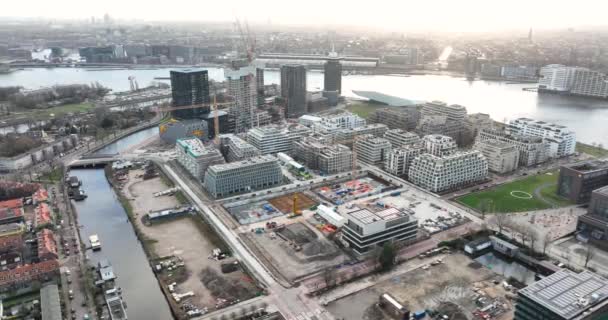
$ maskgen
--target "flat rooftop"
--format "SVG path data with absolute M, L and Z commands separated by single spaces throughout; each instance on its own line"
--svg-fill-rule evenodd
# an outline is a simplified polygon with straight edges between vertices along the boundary
M 380 210 L 374 210 L 365 206 L 364 208 L 357 208 L 356 210 L 345 213 L 351 219 L 356 220 L 365 225 L 371 224 L 380 221 L 391 221 L 405 217 L 409 217 L 406 213 L 395 208 L 391 208 Z
M 592 307 L 608 299 L 608 281 L 600 276 L 588 271 L 578 273 L 565 269 L 563 269 L 519 291 L 520 294 L 550 310 L 565 319 L 572 319 Z
M 589 161 L 581 162 L 564 166 L 566 167 L 579 172 L 583 173 L 590 172 L 598 170 L 601 170 L 608 169 L 608 161 L 595 160 L 591 160 Z

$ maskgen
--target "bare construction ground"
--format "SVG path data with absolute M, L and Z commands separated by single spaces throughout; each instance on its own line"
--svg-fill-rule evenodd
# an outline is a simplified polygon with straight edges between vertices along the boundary
M 283 276 L 291 281 L 296 280 L 301 277 L 344 262 L 348 259 L 344 253 L 331 241 L 326 238 L 317 230 L 301 222 L 297 222 L 275 230 L 269 230 L 260 234 L 249 232 L 241 234 L 252 243 L 255 247 Z
M 298 192 L 274 198 L 269 200 L 270 205 L 271 204 L 280 211 L 285 214 L 293 213 L 293 205 L 294 197 L 297 197 L 297 210 L 301 212 L 302 210 L 307 209 L 317 204 L 318 203 L 306 195 L 300 192 Z
M 494 273 L 463 254 L 453 254 L 445 257 L 442 264 L 431 266 L 426 270 L 419 268 L 375 285 L 369 288 L 331 303 L 327 309 L 338 318 L 353 319 L 378 320 L 385 319 L 376 304 L 381 294 L 389 293 L 407 308 L 412 311 L 427 310 L 434 310 L 442 314 L 451 314 L 450 319 L 476 319 L 472 313 L 483 306 L 476 300 L 482 296 L 486 304 L 496 301 L 505 312 L 495 319 L 512 319 L 513 313 L 513 303 L 505 296 L 514 294 L 505 290 L 502 284 L 504 278 Z
M 213 243 L 217 240 L 203 232 L 201 222 L 198 217 L 188 216 L 150 225 L 146 225 L 141 222 L 141 217 L 150 211 L 154 211 L 181 205 L 174 196 L 153 197 L 153 193 L 169 189 L 159 177 L 148 180 L 142 180 L 136 176 L 143 172 L 136 170 L 132 170 L 129 175 L 131 181 L 126 185 L 125 192 L 130 199 L 136 219 L 137 226 L 146 238 L 146 242 L 150 245 L 154 254 L 159 257 L 167 257 L 172 256 L 179 257 L 185 264 L 184 271 L 178 269 L 169 276 L 164 274 L 160 277 L 167 282 L 163 286 L 174 281 L 178 283 L 176 292 L 181 293 L 192 291 L 195 295 L 185 301 L 201 309 L 206 308 L 213 310 L 219 302 L 226 304 L 238 300 L 243 300 L 253 297 L 259 290 L 250 278 L 239 269 L 231 273 L 225 274 L 221 273 L 221 264 L 233 262 L 230 258 L 219 261 L 213 260 L 208 258 L 214 248 L 220 247 L 222 243 Z

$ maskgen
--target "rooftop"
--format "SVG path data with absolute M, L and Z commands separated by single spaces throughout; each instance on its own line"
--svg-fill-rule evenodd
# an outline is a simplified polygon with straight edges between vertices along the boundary
M 608 169 L 608 161 L 596 160 L 589 160 L 591 161 L 586 161 L 573 164 L 564 166 L 576 171 L 577 171 L 581 173 L 594 172 L 592 171 L 603 170 Z
M 210 171 L 222 171 L 231 170 L 248 166 L 258 164 L 272 162 L 276 162 L 279 160 L 275 157 L 270 155 L 265 155 L 261 156 L 258 156 L 235 162 L 223 164 L 219 164 L 208 167 Z
M 195 73 L 203 72 L 207 72 L 207 70 L 205 69 L 194 68 L 192 69 L 172 70 L 171 69 L 171 73 L 192 74 Z
M 567 269 L 563 269 L 541 280 L 534 283 L 519 291 L 520 294 L 550 310 L 565 319 L 572 319 L 595 305 L 604 301 L 608 301 L 608 281 L 600 276 L 588 271 L 584 271 L 578 274 Z
M 11 208 L 9 209 L 21 208 L 23 205 L 23 199 L 21 198 L 16 198 L 18 199 L 13 199 L 0 202 L 0 208 Z
M 358 208 L 354 211 L 348 212 L 345 214 L 351 219 L 356 220 L 362 224 L 366 225 L 374 223 L 378 221 L 383 221 L 387 222 L 391 221 L 405 217 L 409 217 L 406 213 L 395 208 L 390 208 L 382 210 L 374 210 L 367 207 L 365 208 Z
M 199 157 L 209 152 L 208 151 L 203 144 L 198 138 L 185 138 L 181 139 L 178 139 L 176 142 L 190 154 L 195 157 Z

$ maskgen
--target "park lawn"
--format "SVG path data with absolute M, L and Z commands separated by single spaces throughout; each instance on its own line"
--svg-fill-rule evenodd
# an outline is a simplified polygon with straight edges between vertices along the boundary
M 567 200 L 560 197 L 556 194 L 557 181 L 559 176 L 557 171 L 532 176 L 482 191 L 463 196 L 456 199 L 459 203 L 476 210 L 480 211 L 482 203 L 486 201 L 490 202 L 490 207 L 489 212 L 496 212 L 500 213 L 530 211 L 551 208 L 551 205 L 538 198 L 534 194 L 535 190 L 543 185 L 552 184 L 541 189 L 540 194 L 547 200 L 558 206 L 566 206 L 572 204 Z M 511 195 L 511 191 L 523 191 L 533 196 L 529 199 L 516 198 Z
M 94 105 L 91 103 L 85 102 L 83 103 L 73 104 L 69 104 L 50 108 L 44 109 L 32 109 L 35 117 L 39 119 L 46 119 L 50 118 L 52 113 L 55 117 L 59 117 L 69 113 L 75 113 L 86 112 L 94 108 Z
M 369 115 L 369 113 L 381 108 L 388 107 L 385 105 L 363 101 L 351 101 L 350 104 L 346 106 L 346 110 L 347 110 L 358 115 L 363 118 L 367 119 Z
M 583 153 L 596 157 L 608 157 L 608 150 L 601 147 L 598 147 L 578 142 L 576 144 L 576 152 Z

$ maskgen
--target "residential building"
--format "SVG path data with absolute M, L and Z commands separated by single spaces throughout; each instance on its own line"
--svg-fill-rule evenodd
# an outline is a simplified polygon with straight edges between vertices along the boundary
M 261 155 L 261 151 L 249 143 L 237 136 L 232 134 L 226 134 L 220 136 L 220 140 L 222 151 L 222 153 L 227 161 L 228 162 L 240 161 L 249 158 Z
M 377 137 L 382 137 L 388 129 L 385 124 L 371 124 L 351 129 L 342 129 L 335 132 L 332 137 L 334 143 L 339 143 L 344 144 L 351 147 L 354 141 L 356 137 L 364 135 L 370 134 Z
M 571 67 L 563 65 L 556 64 L 552 64 L 541 68 L 539 72 L 540 76 L 538 89 L 541 91 L 568 92 L 571 90 L 574 81 L 574 75 L 576 71 L 582 68 L 576 67 Z
M 447 114 L 437 114 L 433 115 L 423 115 L 418 123 L 415 131 L 418 135 L 423 136 L 437 134 L 448 136 L 452 138 L 462 145 L 464 143 L 463 139 L 466 133 L 466 122 L 458 120 L 450 120 Z
M 256 85 L 257 107 L 260 107 L 264 105 L 265 101 L 265 94 L 264 73 L 264 64 L 259 62 L 260 61 L 256 61 Z
M 42 229 L 37 233 L 37 237 L 38 259 L 41 261 L 54 260 L 58 259 L 57 244 L 54 237 L 54 233 L 48 229 Z
M 426 152 L 439 157 L 448 155 L 454 153 L 457 149 L 457 145 L 455 141 L 450 137 L 442 135 L 436 134 L 431 135 L 427 135 L 422 138 L 422 143 L 426 151 Z
M 0 224 L 4 224 L 18 222 L 22 222 L 24 221 L 23 210 L 22 208 L 0 208 Z
M 465 127 L 470 137 L 474 140 L 478 134 L 480 130 L 485 129 L 490 129 L 494 128 L 494 121 L 490 118 L 489 114 L 481 113 L 475 113 L 473 114 L 468 114 L 465 121 Z
M 279 161 L 276 157 L 270 155 L 269 154 L 231 163 L 215 165 L 209 167 L 205 175 L 204 184 L 207 190 L 213 197 L 218 198 L 240 193 L 264 189 L 280 185 L 283 181 L 283 177 Z
M 192 137 L 192 138 L 177 139 L 175 150 L 177 155 L 177 161 L 194 177 L 200 180 L 202 180 L 206 171 L 209 166 L 217 164 L 221 164 L 225 162 L 224 159 L 219 150 L 211 147 L 205 147 L 201 141 L 197 138 Z
M 508 127 L 509 132 L 514 135 L 528 135 L 542 138 L 549 144 L 550 150 L 549 156 L 552 158 L 558 158 L 574 154 L 576 145 L 576 137 L 575 132 L 570 130 L 564 126 L 526 118 L 518 118 L 520 119 L 511 120 Z
M 578 218 L 577 235 L 577 239 L 582 240 L 585 242 L 590 241 L 608 251 L 608 186 L 600 188 L 592 192 L 591 198 L 587 214 L 583 215 Z
M 391 129 L 401 129 L 405 131 L 410 131 L 415 129 L 420 118 L 420 111 L 418 106 L 411 106 L 403 108 L 381 108 L 374 111 L 369 114 L 368 121 L 371 123 L 381 123 L 387 125 Z
M 578 68 L 574 73 L 574 78 L 570 93 L 574 95 L 588 96 L 602 98 L 608 98 L 608 79 L 604 73 L 587 69 Z
M 342 59 L 336 56 L 330 56 L 327 60 L 324 65 L 324 91 L 334 91 L 341 95 L 341 90 L 342 66 L 341 61 Z
M 436 193 L 449 191 L 484 181 L 487 177 L 488 169 L 488 162 L 480 151 L 474 150 L 473 151 L 459 152 L 454 153 L 441 157 L 431 154 L 423 154 L 415 158 L 410 167 L 408 177 L 411 182 L 423 188 Z
M 234 99 L 234 103 L 229 112 L 230 116 L 233 117 L 235 124 L 235 132 L 240 133 L 245 132 L 252 127 L 253 118 L 257 103 L 257 88 L 256 75 L 257 71 L 255 66 L 250 65 L 240 66 L 235 63 L 232 67 L 224 70 L 226 79 L 227 91 L 229 96 Z
M 549 145 L 543 138 L 526 135 L 512 135 L 503 130 L 493 129 L 482 129 L 479 133 L 476 140 L 477 142 L 488 140 L 496 140 L 508 143 L 515 146 L 519 152 L 519 165 L 526 167 L 536 165 L 545 162 L 549 159 Z
M 431 101 L 433 102 L 428 102 L 423 105 L 421 111 L 421 117 L 439 115 L 444 115 L 448 118 L 446 119 L 455 121 L 464 122 L 466 117 L 467 113 L 466 107 L 459 105 L 455 104 L 449 105 L 444 102 L 440 101 Z
M 34 226 L 37 228 L 50 227 L 54 224 L 52 212 L 48 204 L 43 202 L 38 204 L 34 209 Z
M 307 92 L 306 96 L 307 104 L 307 109 L 309 113 L 315 113 L 325 111 L 330 108 L 329 99 L 323 95 L 323 91 L 319 91 L 315 92 Z
M 382 168 L 391 150 L 391 143 L 386 139 L 369 134 L 358 136 L 354 143 L 354 149 L 356 152 L 356 161 L 370 165 L 377 166 Z
M 411 48 L 401 48 L 398 54 L 392 54 L 384 55 L 383 59 L 385 63 L 389 64 L 406 65 L 416 65 L 421 63 L 422 57 L 419 52 L 417 48 L 409 47 Z
M 210 109 L 209 103 L 210 103 L 208 70 L 170 70 L 172 98 L 172 106 L 177 108 L 186 106 L 206 104 L 206 106 L 202 106 L 198 108 L 185 109 L 172 111 L 173 117 L 180 119 L 193 119 L 200 118 L 204 115 L 209 113 Z
M 312 128 L 313 127 L 315 123 L 323 121 L 321 117 L 319 117 L 311 115 L 303 115 L 298 119 L 298 123 L 299 123 L 310 128 Z
M 485 140 L 483 141 L 479 141 L 473 148 L 480 151 L 486 158 L 488 162 L 488 169 L 493 172 L 503 174 L 511 172 L 517 169 L 519 162 L 519 152 L 514 145 L 496 140 Z
M 608 185 L 608 162 L 599 160 L 591 160 L 573 164 L 560 166 L 560 169 L 557 190 L 558 195 L 568 199 L 573 202 L 580 204 L 586 203 L 590 200 L 592 191 Z
M 352 151 L 346 146 L 339 144 L 329 144 L 322 142 L 315 138 L 311 137 L 306 137 L 294 143 L 294 156 L 297 160 L 303 162 L 309 169 L 318 170 L 323 174 L 334 174 L 352 170 L 353 158 Z
M 296 124 L 284 127 L 276 126 L 267 126 L 250 129 L 247 134 L 247 141 L 259 150 L 260 150 L 261 154 L 275 154 L 279 152 L 291 153 L 293 149 L 294 143 L 310 133 L 310 129 L 304 126 Z
M 286 102 L 286 106 L 285 110 L 287 118 L 297 118 L 307 113 L 307 106 L 306 95 L 307 91 L 306 82 L 306 69 L 304 65 L 289 64 L 281 66 L 280 72 L 281 80 L 281 96 Z
M 513 320 L 587 320 L 600 319 L 608 313 L 608 280 L 590 271 L 584 271 L 577 273 L 568 269 L 562 269 L 518 291 L 518 296 Z
M 385 132 L 383 137 L 388 140 L 391 144 L 393 148 L 398 148 L 417 143 L 421 141 L 420 137 L 415 133 L 402 130 L 403 129 L 392 129 Z
M 252 122 L 252 126 L 255 127 L 259 127 L 263 126 L 270 125 L 272 121 L 272 117 L 268 111 L 256 109 L 253 114 Z
M 0 271 L 0 291 L 5 292 L 29 286 L 34 281 L 46 282 L 53 279 L 59 275 L 59 262 L 56 260 L 41 261 L 43 262 L 22 265 L 12 270 Z
M 415 240 L 417 236 L 418 226 L 418 221 L 411 215 L 407 212 L 396 208 L 380 208 L 372 206 L 367 206 L 363 207 L 355 206 L 353 209 L 343 214 L 348 221 L 342 228 L 342 238 L 355 253 L 362 254 L 372 251 L 387 242 L 405 242 Z
M 78 135 L 74 134 L 72 134 L 62 137 L 56 137 L 54 141 L 23 153 L 12 157 L 0 157 L 0 172 L 13 172 L 26 169 L 36 164 L 53 159 L 58 155 L 63 152 L 69 151 L 78 145 L 79 139 Z
M 335 113 L 332 113 L 321 115 L 321 121 L 314 122 L 313 128 L 314 133 L 329 134 L 336 132 L 341 129 L 351 129 L 359 127 L 366 125 L 366 120 L 355 114 L 350 112 L 339 112 Z
M 533 66 L 519 65 L 505 65 L 501 67 L 501 77 L 505 79 L 514 80 L 534 80 L 538 79 L 538 75 L 539 69 Z
M 401 176 L 407 176 L 412 163 L 414 159 L 425 151 L 425 149 L 422 144 L 412 144 L 401 147 L 393 148 L 390 153 L 389 153 L 385 163 L 384 170 L 394 175 Z
M 190 137 L 195 137 L 202 140 L 205 140 L 209 138 L 208 122 L 201 119 L 186 119 L 184 120 L 172 120 L 159 125 L 159 134 L 162 141 L 171 144 L 175 144 L 177 140 Z M 184 111 L 183 109 L 178 111 Z
M 61 309 L 61 303 L 59 291 L 57 284 L 45 284 L 40 290 L 40 304 L 41 320 L 63 320 Z

